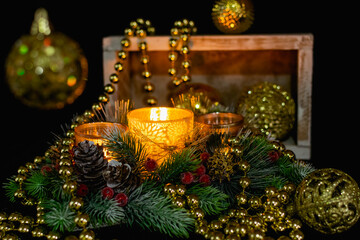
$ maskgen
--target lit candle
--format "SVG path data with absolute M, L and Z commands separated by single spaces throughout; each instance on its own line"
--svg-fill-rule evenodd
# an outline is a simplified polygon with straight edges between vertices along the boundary
M 193 129 L 194 115 L 192 111 L 184 109 L 161 107 L 150 107 L 146 108 L 141 108 L 130 111 L 127 116 L 129 131 L 132 133 L 145 144 L 149 151 L 150 158 L 152 158 L 161 164 L 166 156 L 171 151 L 178 151 L 184 148 L 186 139 L 190 137 Z
M 127 128 L 122 125 L 117 123 L 105 122 L 95 122 L 91 123 L 88 123 L 80 125 L 79 126 L 75 128 L 75 145 L 85 140 L 92 141 L 96 145 L 103 146 L 105 141 L 104 137 L 103 136 L 106 131 L 107 130 L 115 127 L 121 130 L 125 131 L 126 129 Z M 111 160 L 111 154 L 108 150 L 108 149 L 104 147 L 103 149 L 104 153 L 104 157 L 109 161 Z
M 243 126 L 243 116 L 238 114 L 232 113 L 222 113 L 214 112 L 216 113 L 211 113 L 202 115 L 196 118 L 195 122 L 203 124 L 208 132 L 211 133 L 215 132 L 216 133 L 227 133 L 232 136 L 236 135 Z

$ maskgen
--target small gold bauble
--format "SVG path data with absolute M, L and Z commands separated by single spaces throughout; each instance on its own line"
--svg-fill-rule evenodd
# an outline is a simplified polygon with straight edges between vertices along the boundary
M 50 231 L 46 236 L 47 239 L 50 240 L 57 240 L 61 238 L 59 237 L 61 237 L 59 233 L 54 231 Z
M 225 33 L 232 34 L 241 33 L 249 29 L 253 22 L 254 18 L 253 6 L 251 0 L 217 0 L 213 6 L 212 11 L 212 16 L 213 22 L 217 29 Z
M 78 210 L 83 206 L 84 202 L 82 198 L 78 197 L 74 197 L 70 200 L 69 205 L 69 206 L 71 209 Z
M 79 236 L 79 240 L 94 240 L 95 238 L 95 234 L 92 230 L 88 229 L 84 229 L 80 234 Z
M 347 174 L 339 170 L 330 168 L 323 169 L 318 169 L 307 176 L 298 186 L 295 195 L 295 208 L 298 214 L 305 223 L 314 229 L 323 233 L 329 234 L 340 233 L 350 228 L 358 221 L 360 214 L 360 190 L 355 180 Z
M 88 214 L 82 213 L 81 213 L 77 215 L 74 220 L 76 224 L 80 227 L 84 228 L 85 227 L 89 224 L 90 219 Z
M 43 227 L 39 226 L 35 227 L 32 231 L 32 236 L 35 237 L 44 237 L 46 232 L 46 231 Z

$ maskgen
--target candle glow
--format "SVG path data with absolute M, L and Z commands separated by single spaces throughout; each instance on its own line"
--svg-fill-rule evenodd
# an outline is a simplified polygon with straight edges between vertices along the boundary
M 130 133 L 134 134 L 149 150 L 149 156 L 160 164 L 161 164 L 164 159 L 169 152 L 181 150 L 185 145 L 185 141 L 190 138 L 193 129 L 194 117 L 193 112 L 183 109 L 163 107 L 149 107 L 147 108 L 136 109 L 128 113 L 128 125 Z

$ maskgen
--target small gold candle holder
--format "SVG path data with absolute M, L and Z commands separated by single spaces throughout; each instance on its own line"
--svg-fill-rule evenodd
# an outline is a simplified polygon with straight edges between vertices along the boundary
M 91 123 L 87 123 L 77 126 L 74 131 L 75 133 L 75 145 L 85 140 L 92 141 L 96 145 L 103 146 L 105 141 L 104 137 L 103 137 L 107 130 L 113 128 L 117 128 L 123 131 L 126 131 L 126 127 L 122 125 L 117 123 L 105 122 L 95 122 Z M 104 157 L 109 161 L 111 160 L 111 154 L 108 150 L 108 149 L 104 147 L 103 149 L 104 153 Z
M 240 130 L 243 126 L 244 119 L 242 115 L 237 114 L 233 113 L 224 113 L 214 112 L 216 113 L 211 113 L 202 115 L 197 117 L 195 121 L 197 122 L 195 123 L 203 124 L 205 128 L 204 130 L 208 131 L 210 133 L 217 133 L 222 134 L 226 133 L 230 135 L 231 136 L 235 136 Z
M 147 107 L 133 110 L 127 113 L 129 131 L 139 138 L 144 145 L 149 149 L 149 157 L 157 161 L 160 166 L 164 159 L 169 152 L 178 151 L 184 148 L 186 139 L 191 138 L 191 133 L 193 129 L 194 119 L 194 115 L 192 111 L 184 109 L 165 107 Z

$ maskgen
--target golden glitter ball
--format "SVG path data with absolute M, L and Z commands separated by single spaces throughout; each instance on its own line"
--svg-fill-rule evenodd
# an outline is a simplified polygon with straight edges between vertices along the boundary
M 212 16 L 213 22 L 217 29 L 224 33 L 231 34 L 235 34 L 244 32 L 249 29 L 252 24 L 254 20 L 254 11 L 252 2 L 249 0 L 220 0 L 215 2 L 212 9 Z
M 295 203 L 295 208 L 302 221 L 317 231 L 328 234 L 340 233 L 350 228 L 358 221 L 360 214 L 360 190 L 355 180 L 347 174 L 339 170 L 331 168 L 325 168 L 323 169 L 318 169 L 307 176 L 298 186 L 294 197 Z
M 295 121 L 295 102 L 288 92 L 282 89 L 279 85 L 268 82 L 263 82 L 252 86 L 240 99 L 237 112 L 244 116 L 244 117 L 249 126 L 260 130 L 264 135 L 270 135 L 275 138 L 281 140 L 285 139 L 293 128 Z
M 41 8 L 37 10 L 31 28 L 30 34 L 21 36 L 14 44 L 6 60 L 6 78 L 11 91 L 21 102 L 28 106 L 43 109 L 58 109 L 62 108 L 67 104 L 73 103 L 76 98 L 81 95 L 85 87 L 88 73 L 88 64 L 83 52 L 78 43 L 62 33 L 53 31 L 49 23 L 47 11 Z

